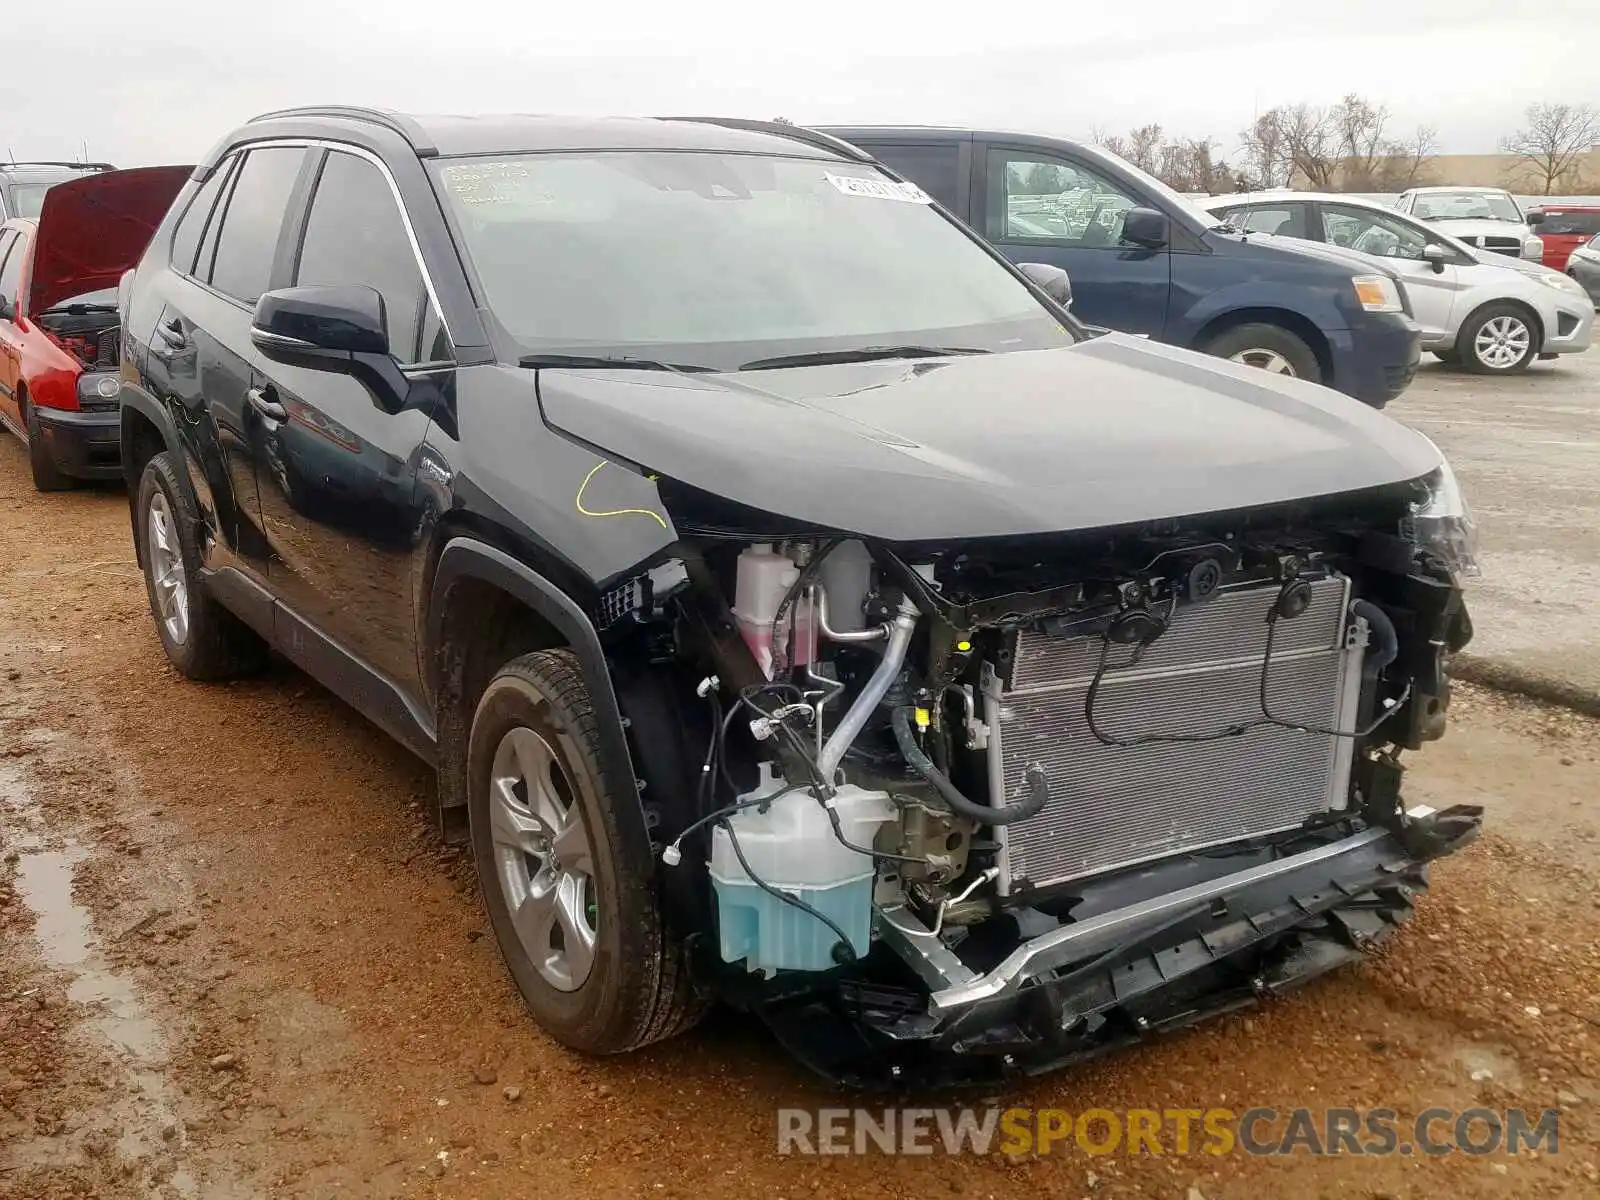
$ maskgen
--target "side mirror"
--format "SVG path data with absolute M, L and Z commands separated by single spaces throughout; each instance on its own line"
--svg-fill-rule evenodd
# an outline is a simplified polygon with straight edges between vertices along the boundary
M 263 294 L 257 302 L 251 329 L 252 342 L 270 357 L 277 351 L 293 351 L 309 357 L 320 357 L 316 352 L 337 356 L 388 353 L 383 297 L 375 289 L 360 285 L 340 286 L 310 286 L 282 289 Z
M 1431 264 L 1434 273 L 1442 273 L 1446 264 L 1453 260 L 1453 255 L 1446 247 L 1438 244 L 1428 244 L 1423 249 L 1421 258 Z
M 1121 238 L 1123 242 L 1153 250 L 1167 246 L 1170 240 L 1170 222 L 1166 215 L 1153 209 L 1142 207 L 1134 207 L 1125 211 Z
M 251 343 L 269 359 L 289 365 L 351 374 L 370 391 L 374 403 L 385 412 L 398 412 L 405 405 L 410 385 L 389 349 L 385 320 L 385 303 L 379 291 L 364 285 L 314 285 L 269 291 L 259 298 L 251 324 Z
M 1072 301 L 1072 294 L 1070 280 L 1066 271 L 1053 265 L 1038 263 L 1024 263 L 1018 265 L 1018 270 L 1053 300 L 1065 308 L 1070 308 Z
M 1533 209 L 1526 213 L 1525 218 L 1527 224 L 1531 227 L 1535 227 L 1544 223 L 1546 215 L 1543 210 L 1537 209 Z

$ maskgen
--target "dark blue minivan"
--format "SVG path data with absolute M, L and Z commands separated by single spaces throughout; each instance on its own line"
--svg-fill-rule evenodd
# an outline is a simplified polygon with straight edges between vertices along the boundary
M 862 148 L 887 167 L 917 184 L 1014 262 L 1041 262 L 1066 269 L 1072 285 L 1073 311 L 1082 320 L 1327 384 L 1371 405 L 1381 407 L 1408 387 L 1420 359 L 1419 329 L 1410 318 L 1403 287 L 1393 274 L 1367 257 L 1232 229 L 1139 168 L 1096 148 L 1059 138 L 929 127 L 835 127 L 824 130 Z

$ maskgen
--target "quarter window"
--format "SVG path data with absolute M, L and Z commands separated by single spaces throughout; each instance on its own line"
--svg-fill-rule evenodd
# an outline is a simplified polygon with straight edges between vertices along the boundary
M 174 232 L 172 245 L 171 266 L 184 275 L 193 274 L 200 242 L 210 220 L 218 196 L 236 161 L 231 155 L 219 163 L 208 179 L 196 192 Z
M 213 288 L 252 305 L 270 285 L 272 268 L 296 178 L 304 159 L 305 150 L 298 147 L 269 147 L 250 151 L 238 173 L 224 216 L 209 278 Z
M 449 359 L 448 342 L 444 342 L 396 201 L 383 173 L 369 161 L 351 154 L 334 151 L 327 155 L 310 207 L 295 276 L 296 285 L 363 285 L 373 287 L 383 297 L 390 350 L 402 361 Z M 437 352 L 442 341 L 445 353 Z
M 988 156 L 989 237 L 999 241 L 1065 245 L 1080 248 L 1114 248 L 1119 247 L 1125 213 L 1139 202 L 1108 179 L 1080 164 L 992 149 Z

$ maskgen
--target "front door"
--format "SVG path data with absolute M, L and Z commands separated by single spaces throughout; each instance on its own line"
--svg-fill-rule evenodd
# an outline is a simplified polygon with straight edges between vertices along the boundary
M 1122 243 L 1123 213 L 1146 202 L 1089 163 L 1039 150 L 990 145 L 986 150 L 982 225 L 983 235 L 1013 263 L 1040 262 L 1066 269 L 1072 284 L 1074 314 L 1090 324 L 1160 338 L 1165 330 L 1171 283 L 1171 255 L 1166 248 L 1152 250 Z
M 351 374 L 259 358 L 250 394 L 262 423 L 256 465 L 263 526 L 270 548 L 269 579 L 272 590 L 289 612 L 332 639 L 406 692 L 416 695 L 418 678 L 413 566 L 423 523 L 416 488 L 416 465 L 429 423 L 427 407 L 386 411 L 398 397 L 380 396 Z M 355 151 L 328 149 L 314 183 L 289 282 L 293 285 L 363 285 L 375 288 L 384 299 L 389 346 L 407 382 L 418 388 L 449 381 L 451 353 L 433 309 L 403 218 L 383 169 Z
M 1411 304 L 1413 318 L 1421 327 L 1424 346 L 1438 346 L 1451 342 L 1454 320 L 1466 315 L 1457 311 L 1461 295 L 1471 286 L 1461 273 L 1476 264 L 1448 261 L 1437 264 L 1424 258 L 1424 249 L 1431 244 L 1439 245 L 1454 261 L 1461 258 L 1459 252 L 1411 220 L 1355 205 L 1322 202 L 1316 205 L 1320 218 L 1316 230 L 1322 240 L 1383 258 L 1386 264 L 1401 276 Z

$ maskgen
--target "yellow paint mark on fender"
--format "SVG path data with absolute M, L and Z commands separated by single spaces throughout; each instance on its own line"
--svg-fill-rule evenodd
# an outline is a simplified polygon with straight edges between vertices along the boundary
M 596 518 L 615 517 L 627 515 L 637 515 L 647 517 L 655 521 L 665 530 L 670 530 L 667 521 L 659 514 L 651 510 L 640 508 L 625 508 L 601 511 L 592 510 L 585 507 L 583 500 L 585 490 L 596 475 L 609 464 L 609 460 L 601 460 L 587 473 L 579 487 L 575 500 L 575 505 L 580 514 Z

